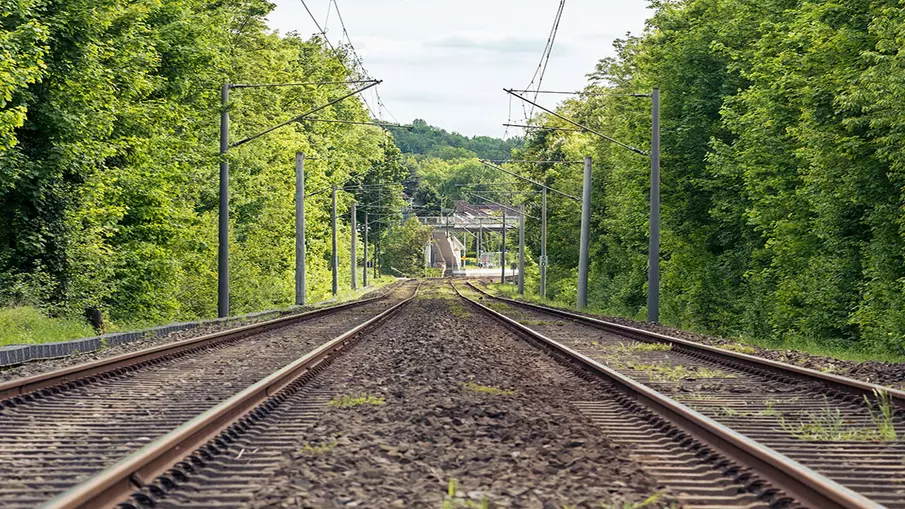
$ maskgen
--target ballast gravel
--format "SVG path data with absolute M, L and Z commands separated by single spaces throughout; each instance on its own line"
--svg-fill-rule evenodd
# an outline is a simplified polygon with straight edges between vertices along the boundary
M 328 391 L 336 404 L 343 398 L 353 406 L 327 405 L 305 436 L 290 448 L 276 474 L 258 491 L 246 508 L 319 508 L 342 507 L 397 508 L 519 507 L 540 509 L 622 507 L 625 502 L 639 502 L 663 490 L 637 464 L 627 459 L 628 452 L 609 442 L 570 402 L 609 397 L 594 385 L 577 377 L 574 373 L 461 302 L 445 283 L 429 282 L 415 301 L 338 361 L 324 376 L 314 380 L 312 390 Z M 668 507 L 671 499 L 664 493 L 654 507 Z

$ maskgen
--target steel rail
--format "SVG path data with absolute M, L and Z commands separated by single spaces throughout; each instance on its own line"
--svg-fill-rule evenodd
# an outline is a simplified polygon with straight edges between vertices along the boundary
M 245 337 L 280 328 L 379 300 L 387 298 L 387 294 L 337 305 L 329 306 L 298 314 L 290 315 L 258 323 L 217 332 L 160 346 L 119 355 L 53 371 L 0 383 L 0 408 L 4 401 L 19 397 L 30 398 L 37 397 L 34 393 L 54 388 L 64 384 L 77 383 L 91 377 L 101 376 L 112 371 L 202 348 L 221 342 Z
M 882 509 L 882 506 L 789 458 L 642 384 L 637 382 L 594 360 L 480 303 L 463 295 L 455 285 L 451 283 L 457 294 L 468 303 L 496 319 L 515 332 L 534 340 L 565 356 L 596 375 L 611 381 L 629 396 L 689 433 L 726 457 L 751 468 L 773 485 L 806 506 L 823 509 Z
M 114 507 L 136 491 L 145 487 L 178 463 L 216 437 L 223 431 L 258 408 L 269 403 L 275 395 L 299 378 L 315 369 L 326 360 L 341 350 L 360 334 L 385 320 L 415 298 L 420 287 L 420 282 L 411 296 L 367 321 L 340 335 L 218 405 L 208 410 L 87 480 L 75 486 L 44 504 L 42 509 L 98 509 Z
M 515 305 L 533 309 L 577 321 L 611 333 L 642 341 L 651 341 L 679 345 L 695 351 L 714 355 L 753 368 L 803 380 L 820 383 L 832 389 L 861 398 L 865 396 L 872 400 L 876 391 L 887 393 L 901 410 L 905 410 L 905 391 L 879 385 L 776 361 L 755 356 L 732 351 L 679 338 L 602 320 L 560 309 L 493 295 L 467 281 L 468 286 L 488 297 Z

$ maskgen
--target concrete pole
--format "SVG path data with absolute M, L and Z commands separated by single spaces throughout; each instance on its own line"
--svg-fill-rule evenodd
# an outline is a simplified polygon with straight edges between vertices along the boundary
M 659 322 L 659 294 L 660 278 L 659 267 L 660 259 L 659 255 L 660 239 L 660 89 L 654 87 L 652 95 L 652 132 L 651 165 L 651 189 L 650 193 L 651 207 L 649 245 L 648 303 L 647 318 L 649 322 Z
M 338 264 L 337 229 L 337 190 L 335 186 L 332 187 L 332 213 L 331 217 L 332 229 L 332 255 L 331 259 L 332 271 L 332 293 L 334 297 L 338 295 Z
M 505 284 L 506 268 L 506 255 L 505 257 L 506 249 L 506 213 L 505 209 L 502 209 L 502 239 L 500 260 L 501 262 L 501 284 Z
M 229 182 L 229 165 L 227 157 L 229 146 L 229 120 L 228 107 L 230 84 L 223 84 L 221 91 L 220 147 L 219 189 L 218 272 L 218 317 L 222 318 L 229 316 L 230 305 L 229 298 L 229 196 L 228 192 Z
M 367 265 L 368 259 L 368 238 L 369 220 L 368 213 L 366 210 L 365 214 L 364 237 L 364 241 L 363 250 L 364 248 L 363 257 L 364 264 L 363 269 L 363 286 L 366 287 L 368 286 L 368 269 Z
M 592 160 L 589 155 L 584 162 L 584 177 L 582 197 L 580 242 L 577 305 L 580 310 L 587 306 L 588 280 L 589 264 L 589 238 L 591 195 L 591 178 Z
M 547 189 L 542 187 L 542 233 L 541 256 L 540 294 L 543 300 L 546 298 L 546 286 L 548 261 L 547 254 Z
M 524 295 L 524 279 L 525 257 L 525 219 L 524 204 L 521 204 L 519 208 L 520 215 L 519 230 L 519 254 L 518 291 L 519 295 Z
M 356 203 L 352 202 L 350 212 L 351 220 L 351 232 L 352 236 L 351 241 L 351 251 L 350 255 L 351 269 L 351 286 L 352 290 L 357 290 L 357 230 Z
M 306 227 L 305 212 L 304 160 L 304 154 L 300 152 L 296 152 L 296 186 L 295 190 L 296 222 L 296 233 L 295 296 L 295 304 L 301 306 L 306 305 L 306 242 L 305 231 Z

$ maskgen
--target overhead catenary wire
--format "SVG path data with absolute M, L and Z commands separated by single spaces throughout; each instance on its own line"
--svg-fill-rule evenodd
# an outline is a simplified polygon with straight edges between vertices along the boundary
M 565 0 L 560 0 L 550 33 L 539 63 L 532 80 L 526 88 L 529 89 L 533 86 L 540 89 L 542 83 L 546 72 L 555 42 L 565 5 Z M 523 104 L 523 110 L 526 120 L 532 118 L 534 110 L 532 106 L 530 112 L 526 112 Z M 535 95 L 535 100 L 538 98 Z
M 340 64 L 350 75 L 354 74 L 353 71 L 348 68 L 336 48 L 332 43 L 327 36 L 326 31 L 321 25 L 310 9 L 305 0 L 299 0 L 302 4 L 312 21 L 315 25 L 326 43 L 333 53 L 335 57 Z M 370 105 L 364 97 L 361 98 L 373 118 L 377 117 Z M 337 7 L 337 13 L 338 11 L 338 5 Z

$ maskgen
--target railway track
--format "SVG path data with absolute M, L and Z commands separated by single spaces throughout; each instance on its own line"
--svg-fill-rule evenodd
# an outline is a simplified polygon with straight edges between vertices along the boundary
M 45 508 L 110 507 L 117 503 L 124 508 L 246 507 L 291 451 L 297 449 L 332 397 L 337 396 L 339 381 L 357 377 L 346 369 L 334 369 L 333 362 L 338 357 L 330 352 L 340 344 L 351 347 L 353 336 L 346 334 L 288 367 L 294 373 L 277 382 L 274 374 L 246 391 L 257 395 L 239 409 L 234 397 L 51 501 Z M 580 399 L 561 403 L 573 411 L 584 409 L 611 440 L 645 459 L 641 463 L 677 494 L 687 509 L 798 507 L 799 502 L 762 478 L 757 470 L 724 458 L 685 430 L 625 395 L 618 384 L 587 375 L 583 370 L 574 371 L 574 360 L 560 352 L 553 352 L 554 358 L 570 367 L 568 385 L 579 389 Z M 291 493 L 297 492 L 322 479 L 293 479 Z M 361 352 L 356 362 L 363 363 L 385 345 L 371 342 L 371 351 Z M 359 472 L 350 471 L 343 475 L 346 493 L 354 493 L 353 482 Z M 413 319 L 417 324 L 416 337 L 427 333 L 420 326 L 428 316 L 423 311 Z M 439 425 L 428 426 L 428 436 L 447 433 Z M 618 481 L 610 487 L 605 483 L 595 490 L 623 490 Z M 302 504 L 302 500 L 293 497 L 280 504 Z M 520 342 L 517 337 L 495 339 L 502 342 Z M 537 354 L 534 346 L 524 345 L 523 350 Z M 314 432 L 319 444 L 330 441 Z M 562 471 L 566 477 L 573 475 L 567 465 Z M 392 358 L 394 367 L 405 363 L 400 359 Z M 464 324 L 479 339 L 472 324 Z M 385 374 L 371 373 L 377 379 L 387 378 Z M 412 348 L 404 343 L 402 350 L 408 353 Z M 811 505 L 829 509 L 836 505 Z M 471 352 L 459 352 L 455 355 L 470 356 Z M 420 454 L 431 456 L 429 447 Z M 381 449 L 395 450 L 380 443 Z M 356 501 L 347 495 L 346 502 Z M 570 442 L 565 449 L 576 446 Z
M 660 415 L 672 422 L 684 422 L 687 430 L 724 455 L 767 474 L 763 477 L 811 507 L 874 507 L 905 508 L 905 422 L 901 416 L 905 403 L 905 392 L 673 338 L 558 310 L 493 296 L 469 283 L 460 292 L 469 302 L 513 328 L 593 371 L 620 383 L 633 400 L 659 399 Z M 606 409 L 589 403 L 582 409 L 605 426 L 616 422 Z M 773 463 L 772 469 L 764 470 L 763 463 Z M 782 473 L 787 467 L 797 474 Z M 738 450 L 747 440 L 746 451 Z
M 0 384 L 0 506 L 6 508 L 33 507 L 86 480 L 194 418 L 208 414 L 209 409 L 235 397 L 297 359 L 324 352 L 324 343 L 336 344 L 336 337 L 352 337 L 413 297 L 417 283 L 408 282 L 385 295 L 247 326 Z
M 104 378 L 36 399 L 24 397 L 0 414 L 0 430 L 10 410 L 35 410 L 56 397 L 72 396 L 89 407 L 78 426 L 69 430 L 63 418 L 65 441 L 41 423 L 52 447 L 26 450 L 0 441 L 0 455 L 12 450 L 29 481 L 23 482 L 8 470 L 0 496 L 3 507 L 85 508 L 280 507 L 302 504 L 309 488 L 327 472 L 336 473 L 345 496 L 330 501 L 332 505 L 370 506 L 361 483 L 385 487 L 377 472 L 392 464 L 435 463 L 439 451 L 386 441 L 421 434 L 455 449 L 443 466 L 472 457 L 460 449 L 463 437 L 444 437 L 459 427 L 456 420 L 435 422 L 448 400 L 421 389 L 436 384 L 463 397 L 459 380 L 495 373 L 496 380 L 528 398 L 519 400 L 531 416 L 543 413 L 544 404 L 557 408 L 540 430 L 563 419 L 563 411 L 579 415 L 637 464 L 686 509 L 811 507 L 815 509 L 901 507 L 899 470 L 892 468 L 902 442 L 802 440 L 789 431 L 807 413 L 821 407 L 823 394 L 845 420 L 868 410 L 858 397 L 873 387 L 857 382 L 848 393 L 838 387 L 847 380 L 804 380 L 806 373 L 784 374 L 775 362 L 756 368 L 750 359 L 730 351 L 728 361 L 708 346 L 701 352 L 679 340 L 622 329 L 549 310 L 494 299 L 475 289 L 435 282 L 425 298 L 437 303 L 436 286 L 455 291 L 481 313 L 473 315 L 456 307 L 454 293 L 440 299 L 450 309 L 438 313 L 437 307 L 407 306 L 419 292 L 396 296 L 362 321 L 242 390 L 206 405 L 200 415 L 175 408 L 146 422 L 168 423 L 145 441 L 135 439 L 136 426 L 121 426 L 89 414 L 99 394 L 82 392 L 102 387 Z M 342 387 L 369 387 L 393 395 L 396 410 L 364 427 L 379 426 L 416 415 L 411 422 L 398 424 L 396 435 L 382 428 L 363 441 L 380 455 L 376 469 L 358 471 L 359 451 L 350 445 L 342 445 L 335 456 L 294 458 L 295 464 L 326 463 L 327 470 L 275 481 L 274 474 L 304 439 L 316 450 L 331 439 L 313 427 Z M 569 445 L 553 446 L 567 456 L 541 463 L 546 474 L 578 475 L 581 455 L 568 461 L 570 448 L 584 443 L 565 439 Z M 137 418 L 145 402 L 128 391 L 106 402 L 118 418 Z M 658 378 L 648 366 L 665 360 L 647 354 L 667 355 L 673 364 L 700 373 L 677 381 Z M 479 442 L 495 430 L 498 416 L 518 412 L 504 407 L 478 425 L 461 428 Z M 439 317 L 446 330 L 463 328 L 471 343 L 449 345 L 429 324 Z M 501 458 L 482 450 L 472 454 L 477 465 L 512 462 L 507 445 Z M 502 425 L 503 444 L 519 443 L 527 437 L 511 434 L 527 417 Z M 601 482 L 591 493 L 617 492 L 628 489 L 623 483 Z M 548 382 L 558 376 L 566 391 L 542 394 Z M 78 470 L 96 457 L 120 460 L 112 464 Z M 463 404 L 464 417 L 491 401 Z M 151 369 L 143 368 L 108 378 L 127 383 L 131 374 Z M 256 349 L 258 357 L 280 348 L 280 342 Z M 202 380 L 184 381 L 193 391 L 206 391 Z M 769 424 L 761 418 L 776 417 L 780 411 L 786 425 Z M 714 401 L 728 408 L 747 407 L 746 415 L 733 415 Z M 841 482 L 831 462 L 847 465 Z M 768 394 L 783 394 L 784 401 L 767 404 Z M 380 325 L 405 307 L 407 311 L 389 325 Z M 402 482 L 399 492 L 424 490 Z M 497 358 L 502 352 L 531 361 Z M 891 405 L 899 404 L 898 393 L 890 392 Z M 484 313 L 493 317 L 500 325 L 488 325 Z M 515 491 L 543 493 L 540 480 L 536 489 Z M 749 379 L 758 390 L 744 391 Z M 62 415 L 60 406 L 45 417 Z M 79 436 L 94 427 L 108 429 Z M 508 502 L 520 507 L 519 495 Z M 148 366 L 167 367 L 169 360 Z M 267 491 L 276 483 L 287 488 Z M 714 379 L 717 369 L 728 375 Z M 825 450 L 830 462 L 819 460 Z M 255 506 L 256 496 L 267 500 Z M 639 347 L 635 344 L 670 346 Z

